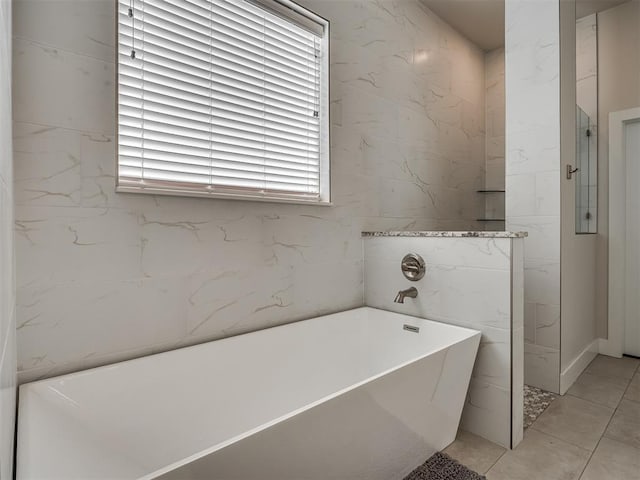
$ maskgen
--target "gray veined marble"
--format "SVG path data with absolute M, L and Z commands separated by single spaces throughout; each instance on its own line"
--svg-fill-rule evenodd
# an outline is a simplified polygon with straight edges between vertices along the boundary
M 477 230 L 477 190 L 484 185 L 484 88 L 477 80 L 484 75 L 484 53 L 416 0 L 408 2 L 336 1 L 304 0 L 300 3 L 331 21 L 331 118 L 332 208 L 172 197 L 115 194 L 116 122 L 113 48 L 117 44 L 113 0 L 55 2 L 55 8 L 37 0 L 14 1 L 13 20 L 15 178 L 17 277 L 18 367 L 22 382 L 103 364 L 362 305 L 362 230 Z M 10 145 L 9 140 L 0 142 L 0 150 Z
M 458 238 L 462 237 L 483 238 L 523 238 L 528 236 L 528 232 L 488 231 L 366 231 L 361 233 L 363 237 L 447 237 Z
M 13 230 L 14 202 L 13 172 L 14 166 L 12 147 L 12 98 L 11 94 L 12 76 L 12 11 L 14 2 L 0 1 L 0 340 L 0 414 L 2 426 L 0 432 L 0 478 L 13 478 L 14 434 L 16 403 L 16 351 L 17 353 L 15 314 L 15 263 Z
M 522 393 L 512 397 L 511 392 L 512 385 L 522 385 L 522 378 L 516 373 L 521 367 L 522 352 L 516 351 L 523 348 L 522 321 L 514 312 L 522 309 L 522 238 L 514 237 L 495 238 L 488 232 L 463 237 L 463 232 L 425 232 L 408 235 L 364 234 L 364 299 L 366 305 L 478 330 L 483 333 L 461 422 L 461 428 L 508 448 L 519 441 L 517 429 L 512 429 L 512 424 L 522 424 Z M 423 257 L 427 267 L 425 277 L 409 285 L 400 268 L 403 257 L 410 251 Z M 397 289 L 413 286 L 420 292 L 416 298 L 408 299 L 402 304 L 393 303 Z M 456 233 L 457 237 L 447 238 L 446 233 Z

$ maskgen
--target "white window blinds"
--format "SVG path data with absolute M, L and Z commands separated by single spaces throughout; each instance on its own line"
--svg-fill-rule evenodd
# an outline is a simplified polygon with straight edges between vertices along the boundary
M 119 0 L 118 99 L 118 191 L 261 198 L 270 200 L 328 202 L 329 195 L 327 22 L 287 0 Z

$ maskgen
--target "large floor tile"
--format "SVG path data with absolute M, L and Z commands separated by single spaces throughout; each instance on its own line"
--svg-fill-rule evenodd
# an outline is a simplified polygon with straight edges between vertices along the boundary
M 640 404 L 629 400 L 623 399 L 605 432 L 605 437 L 613 439 L 626 444 L 635 448 L 640 448 Z
M 590 451 L 594 450 L 597 444 L 614 412 L 612 408 L 596 404 L 570 395 L 566 395 L 554 401 L 532 426 L 531 428 L 550 435 Z
M 628 480 L 640 478 L 640 449 L 628 445 L 605 437 L 600 442 L 588 464 L 580 480 Z
M 636 373 L 630 383 L 624 395 L 624 398 L 630 400 L 640 402 L 640 373 Z
M 630 380 L 633 376 L 640 363 L 640 360 L 627 357 L 620 358 L 598 355 L 585 370 L 586 373 L 598 375 L 624 378 Z
M 506 451 L 506 449 L 491 442 L 483 438 L 462 430 L 460 430 L 456 439 L 451 445 L 443 451 L 447 454 L 469 468 L 484 475 Z
M 524 439 L 516 449 L 506 452 L 487 473 L 487 480 L 577 480 L 589 458 L 590 452 L 530 428 L 526 431 Z
M 567 392 L 570 395 L 612 408 L 616 408 L 625 392 L 629 381 L 623 377 L 602 376 L 590 374 L 585 372 L 580 376 Z
M 627 399 L 623 399 L 620 403 L 618 407 L 617 411 L 626 416 L 629 416 L 640 420 L 640 403 Z

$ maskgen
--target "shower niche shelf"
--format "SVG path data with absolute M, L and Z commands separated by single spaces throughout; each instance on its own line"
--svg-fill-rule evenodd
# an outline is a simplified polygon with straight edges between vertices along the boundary
M 483 212 L 486 216 L 482 218 L 477 218 L 475 221 L 489 223 L 503 223 L 506 221 L 504 217 L 505 213 L 504 206 L 504 199 L 502 195 L 506 194 L 505 189 L 493 188 L 484 188 L 475 191 L 478 193 L 487 195 L 485 198 L 485 212 Z M 495 226 L 493 227 L 486 227 L 490 229 L 503 228 L 503 226 Z

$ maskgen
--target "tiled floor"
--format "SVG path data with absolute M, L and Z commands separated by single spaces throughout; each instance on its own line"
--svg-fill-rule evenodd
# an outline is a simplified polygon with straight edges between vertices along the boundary
M 486 475 L 489 480 L 640 480 L 640 360 L 628 358 L 616 359 L 599 355 L 578 379 L 565 396 L 557 398 L 525 432 L 524 439 L 516 449 L 509 451 L 472 434 L 461 431 L 456 441 L 444 451 L 476 472 Z

